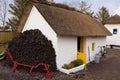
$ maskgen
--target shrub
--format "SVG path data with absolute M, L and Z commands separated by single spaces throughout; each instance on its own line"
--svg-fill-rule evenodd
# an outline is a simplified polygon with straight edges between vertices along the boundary
M 65 69 L 70 69 L 70 65 L 69 64 L 65 64 L 61 67 Z
M 70 69 L 81 65 L 83 64 L 83 61 L 80 59 L 76 59 L 78 60 L 75 60 L 68 64 L 64 64 L 62 67 L 62 68 L 66 69 Z
M 74 67 L 76 67 L 83 64 L 83 60 L 79 59 L 76 59 L 78 60 L 74 60 L 73 62 L 70 62 L 74 64 Z

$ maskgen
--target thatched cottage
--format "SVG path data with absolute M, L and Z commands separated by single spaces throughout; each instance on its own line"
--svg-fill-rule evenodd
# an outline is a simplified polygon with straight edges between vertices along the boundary
M 98 46 L 105 46 L 106 44 L 106 36 L 111 34 L 104 26 L 93 18 L 89 16 L 76 11 L 60 8 L 53 6 L 42 4 L 30 4 L 26 7 L 21 20 L 18 28 L 18 32 L 23 32 L 27 30 L 34 29 L 38 29 L 50 40 L 51 40 L 56 53 L 56 58 L 57 68 L 59 69 L 64 65 L 62 64 L 68 63 L 76 59 L 77 53 L 78 51 L 86 53 L 87 57 L 87 64 L 89 61 L 88 57 L 89 58 L 90 56 L 90 60 L 93 61 L 96 53 L 98 53 Z M 87 54 L 89 53 L 90 55 Z
M 112 34 L 112 36 L 108 36 L 107 39 L 107 45 L 120 45 L 120 16 L 118 15 L 113 15 L 115 16 L 111 16 L 106 22 L 105 26 Z

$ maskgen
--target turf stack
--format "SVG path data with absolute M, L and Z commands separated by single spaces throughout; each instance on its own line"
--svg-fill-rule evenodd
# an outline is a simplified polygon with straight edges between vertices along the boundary
M 40 30 L 36 29 L 34 30 L 32 30 L 26 31 L 17 36 L 11 41 L 9 42 L 8 47 L 9 50 L 15 60 L 21 63 L 26 64 L 33 65 L 37 65 L 39 63 L 44 63 L 49 64 L 51 65 L 49 70 L 52 71 L 56 71 L 56 58 L 55 51 L 50 40 L 49 40 L 42 34 Z M 11 64 L 10 62 L 9 64 Z M 41 71 L 43 71 L 42 69 Z

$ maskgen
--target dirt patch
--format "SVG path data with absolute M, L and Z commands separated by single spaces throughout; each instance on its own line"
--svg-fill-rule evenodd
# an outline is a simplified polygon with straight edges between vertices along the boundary
M 14 72 L 13 73 L 10 67 L 8 67 L 5 63 L 7 62 L 3 61 L 1 63 L 0 61 L 1 66 L 0 64 L 0 80 L 50 80 L 52 79 L 49 79 L 45 77 L 45 73 L 35 72 L 32 73 L 32 75 L 28 74 L 30 73 L 23 70 L 17 70 Z M 69 75 L 66 74 L 58 71 L 56 72 L 51 73 L 53 74 L 53 76 L 52 80 L 84 80 L 89 80 L 87 73 L 89 72 L 83 70 L 83 71 L 78 72 L 69 74 Z
M 53 72 L 53 77 L 52 79 L 48 79 L 45 77 L 45 73 L 35 72 L 33 70 L 33 74 L 32 75 L 28 74 L 30 73 L 23 70 L 17 70 L 14 72 L 12 72 L 11 68 L 7 66 L 5 59 L 4 61 L 0 61 L 0 80 L 120 80 L 120 66 L 119 68 L 120 64 L 120 50 L 118 49 L 107 49 L 107 53 L 108 53 L 106 57 L 105 58 L 101 58 L 100 64 L 99 62 L 98 64 L 91 62 L 93 63 L 88 64 L 87 66 L 88 70 L 84 70 L 74 73 L 72 73 L 68 75 L 64 73 L 57 71 L 58 72 Z
M 91 75 L 94 80 L 120 80 L 120 75 L 119 77 L 120 73 L 120 50 L 118 49 L 107 49 L 107 54 L 106 58 L 102 58 L 100 63 L 98 64 L 93 64 L 95 63 L 89 64 L 88 68 L 89 72 L 88 73 L 90 77 Z

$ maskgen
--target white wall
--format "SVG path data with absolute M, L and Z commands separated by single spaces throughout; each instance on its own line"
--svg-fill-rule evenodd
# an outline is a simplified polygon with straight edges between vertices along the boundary
M 86 43 L 85 48 L 86 46 L 85 51 L 87 55 L 87 63 L 89 63 L 89 52 L 90 54 L 90 61 L 93 61 L 95 56 L 100 50 L 99 46 L 106 46 L 106 37 L 87 37 L 86 39 Z M 92 49 L 92 43 L 95 43 L 95 50 L 93 52 Z M 89 50 L 88 48 L 89 46 Z
M 59 69 L 65 64 L 69 63 L 74 60 L 76 59 L 77 53 L 77 37 L 72 37 L 64 36 L 66 37 L 62 36 L 58 36 L 58 48 L 57 52 L 58 50 L 57 55 L 57 64 Z
M 39 12 L 36 8 L 37 7 L 33 7 L 28 18 L 26 23 L 22 32 L 23 32 L 27 30 L 34 29 L 39 29 L 48 39 L 52 41 L 53 46 L 55 49 L 56 52 L 57 50 L 57 35 L 56 34 L 47 22 Z
M 52 41 L 53 46 L 55 49 L 57 57 L 56 55 L 56 57 L 57 67 L 60 68 L 64 65 L 63 64 L 69 63 L 70 62 L 74 60 L 75 58 L 76 60 L 77 52 L 77 37 L 63 36 L 57 36 L 57 35 L 50 26 L 47 22 L 35 7 L 33 7 L 26 23 L 22 32 L 27 31 L 25 30 L 36 29 L 42 30 L 41 31 L 48 39 Z M 106 41 L 105 39 L 107 38 L 103 37 L 87 37 L 86 40 L 86 50 L 85 50 L 87 54 L 87 63 L 88 61 L 88 46 L 89 46 L 91 54 L 90 53 L 91 59 L 92 61 L 94 58 L 95 53 L 97 53 L 98 46 L 101 46 L 106 45 Z M 93 53 L 91 50 L 92 45 L 93 41 L 95 44 L 95 50 Z
M 58 36 L 58 48 L 57 52 L 58 50 L 57 55 L 57 62 L 58 68 L 60 68 L 64 65 L 62 64 L 69 63 L 74 60 L 76 59 L 77 53 L 77 37 L 68 37 L 64 36 L 66 37 L 60 36 Z M 93 61 L 95 57 L 96 54 L 100 51 L 100 47 L 98 46 L 106 46 L 106 37 L 86 37 L 85 44 L 85 52 L 87 55 L 87 63 L 89 63 L 89 52 L 90 50 L 90 61 Z M 92 43 L 95 43 L 95 49 L 93 52 L 92 49 Z M 88 48 L 89 46 L 89 51 L 88 52 Z
M 22 32 L 27 31 L 25 30 L 35 29 L 39 29 L 48 39 L 52 41 L 53 46 L 55 49 L 56 53 L 56 57 L 57 67 L 60 68 L 64 65 L 62 64 L 68 63 L 74 60 L 75 58 L 76 60 L 77 52 L 77 38 L 75 37 L 68 37 L 64 36 L 66 37 L 57 36 L 57 35 L 50 26 L 47 22 L 38 11 L 35 7 L 33 7 L 31 12 L 29 16 Z
M 112 33 L 113 33 L 113 29 L 118 29 L 118 33 L 116 34 L 111 35 L 113 36 L 108 36 L 107 39 L 107 45 L 113 44 L 116 45 L 120 45 L 120 24 L 106 24 L 105 27 Z

